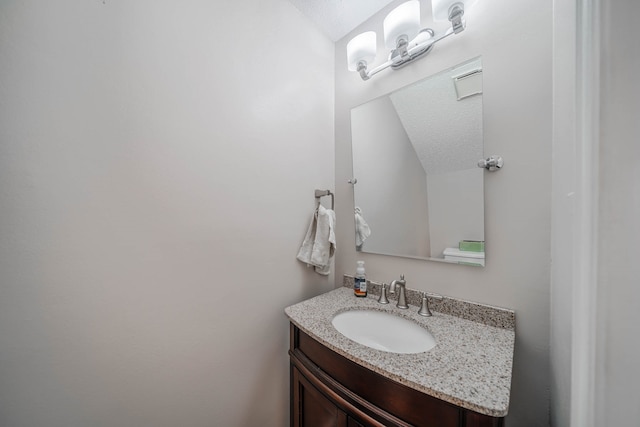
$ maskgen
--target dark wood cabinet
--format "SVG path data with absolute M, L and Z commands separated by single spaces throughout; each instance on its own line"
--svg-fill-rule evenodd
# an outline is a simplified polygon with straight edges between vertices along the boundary
M 348 417 L 348 419 L 347 426 L 350 427 L 365 427 L 365 426 L 354 419 L 350 417 Z
M 339 409 L 337 405 L 328 398 L 308 381 L 300 372 L 297 368 L 292 367 L 292 384 L 294 385 L 293 400 L 297 402 L 297 408 L 295 420 L 292 426 L 319 427 L 347 427 L 347 414 Z
M 291 365 L 291 427 L 495 427 L 504 427 L 503 418 L 495 418 L 465 409 L 425 394 L 396 382 L 363 367 L 324 346 L 291 323 L 291 347 L 289 352 Z

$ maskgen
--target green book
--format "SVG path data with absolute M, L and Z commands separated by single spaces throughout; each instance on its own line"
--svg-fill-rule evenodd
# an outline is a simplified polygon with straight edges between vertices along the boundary
M 479 241 L 463 240 L 459 242 L 459 250 L 463 251 L 478 252 L 484 252 L 485 250 L 484 245 L 485 247 L 485 242 L 483 241 Z

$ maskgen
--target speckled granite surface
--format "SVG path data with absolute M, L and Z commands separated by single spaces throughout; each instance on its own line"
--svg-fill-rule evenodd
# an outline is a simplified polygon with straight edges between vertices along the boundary
M 394 304 L 380 305 L 373 294 L 366 298 L 355 298 L 352 289 L 343 287 L 286 308 L 285 312 L 292 322 L 312 337 L 334 351 L 359 364 L 407 386 L 459 406 L 484 414 L 497 417 L 505 416 L 508 412 L 515 333 L 513 329 L 495 327 L 434 311 L 433 317 L 426 318 L 417 314 L 418 307 L 410 305 L 408 310 L 399 310 Z M 414 321 L 427 329 L 435 338 L 437 345 L 428 352 L 413 354 L 401 354 L 379 351 L 357 343 L 345 337 L 332 326 L 331 320 L 337 313 L 353 309 L 370 309 L 389 312 Z
M 442 300 L 429 297 L 429 306 L 431 310 L 492 326 L 509 329 L 515 329 L 515 314 L 513 310 L 447 297 L 443 296 Z M 406 299 L 409 304 L 420 306 L 422 298 L 422 292 L 406 287 Z M 372 282 L 368 280 L 368 292 L 378 297 L 381 291 L 381 285 L 376 282 Z M 343 286 L 353 289 L 354 281 L 353 276 L 343 275 Z M 388 294 L 389 301 L 397 301 L 397 296 Z

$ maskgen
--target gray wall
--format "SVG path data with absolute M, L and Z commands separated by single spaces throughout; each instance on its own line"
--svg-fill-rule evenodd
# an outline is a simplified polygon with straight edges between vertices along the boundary
M 503 155 L 506 165 L 499 173 L 485 174 L 485 233 L 487 244 L 487 265 L 484 269 L 400 258 L 356 253 L 354 249 L 353 222 L 338 221 L 338 254 L 336 265 L 336 279 L 338 284 L 342 273 L 354 273 L 356 257 L 365 259 L 370 279 L 388 281 L 404 273 L 410 287 L 515 309 L 517 318 L 514 372 L 508 426 L 547 426 L 549 421 L 549 318 L 551 123 L 551 63 L 552 3 L 530 0 L 514 2 L 503 1 L 479 2 L 466 14 L 468 26 L 464 33 L 441 42 L 427 58 L 398 71 L 387 70 L 366 82 L 347 70 L 345 48 L 350 37 L 364 30 L 374 30 L 381 34 L 383 17 L 400 2 L 395 2 L 336 44 L 336 182 L 338 218 L 349 216 L 353 205 L 353 190 L 347 182 L 352 173 L 349 123 L 350 109 L 371 99 L 477 56 L 482 56 L 484 88 L 483 94 L 485 153 Z M 423 5 L 423 22 L 430 22 L 430 11 Z
M 5 0 L 0 5 L 0 325 L 0 425 L 9 427 L 280 426 L 288 424 L 288 326 L 283 307 L 333 288 L 333 279 L 319 276 L 294 259 L 314 209 L 313 189 L 334 187 L 333 102 L 333 45 L 287 1 L 137 1 L 63 0 L 54 2 Z

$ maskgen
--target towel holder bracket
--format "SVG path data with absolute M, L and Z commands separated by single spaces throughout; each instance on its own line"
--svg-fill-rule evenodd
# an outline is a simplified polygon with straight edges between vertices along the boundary
M 316 189 L 315 191 L 315 195 L 316 201 L 319 205 L 320 201 L 320 198 L 326 196 L 331 196 L 331 208 L 333 211 L 334 207 L 334 194 L 329 190 L 320 190 Z

